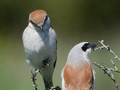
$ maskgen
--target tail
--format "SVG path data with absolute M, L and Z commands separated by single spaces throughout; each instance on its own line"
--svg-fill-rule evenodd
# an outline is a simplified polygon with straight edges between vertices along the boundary
M 53 65 L 48 65 L 47 67 L 40 69 L 40 74 L 42 75 L 45 87 L 45 90 L 49 90 L 53 87 L 53 83 L 52 80 L 53 82 L 52 78 L 55 66 L 56 60 L 55 63 L 51 64 Z M 45 61 L 44 62 L 46 66 L 47 64 L 49 63 Z
M 50 90 L 53 86 L 53 82 L 51 80 L 50 82 L 46 81 L 44 77 L 43 78 L 44 83 L 45 87 L 45 90 Z
M 50 67 L 46 68 L 44 68 L 40 70 L 40 74 L 42 75 L 45 87 L 45 90 L 50 90 L 53 86 L 53 82 L 52 78 L 53 74 L 53 69 Z

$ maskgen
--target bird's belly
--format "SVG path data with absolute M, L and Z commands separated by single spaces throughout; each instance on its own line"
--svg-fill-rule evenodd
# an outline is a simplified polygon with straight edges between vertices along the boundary
M 33 41 L 29 39 L 30 40 L 27 40 L 24 44 L 25 52 L 27 57 L 30 61 L 32 65 L 36 68 L 39 68 L 37 67 L 42 66 L 43 62 L 42 64 L 43 60 L 48 59 L 54 59 L 55 55 L 55 53 L 52 53 L 55 52 L 53 48 L 51 47 L 50 47 L 49 43 L 47 44 L 40 38 L 38 39 L 33 40 Z M 53 52 L 51 52 L 52 50 Z
M 56 46 L 55 46 L 56 44 L 54 40 L 53 39 L 49 39 L 51 38 L 46 34 L 45 34 L 42 32 L 39 33 L 34 30 L 32 30 L 32 29 L 28 27 L 28 29 L 27 27 L 23 34 L 23 43 L 25 52 L 27 57 L 30 61 L 32 65 L 36 68 L 37 68 L 44 63 L 41 63 L 44 61 L 42 60 L 49 59 L 47 58 L 51 59 L 52 62 L 54 62 L 56 58 Z
M 49 54 L 44 46 L 39 47 L 39 50 L 38 49 L 36 49 L 36 47 L 34 47 L 34 49 L 31 48 L 27 48 L 27 50 L 25 52 L 26 52 L 26 55 L 27 57 L 30 60 L 31 64 L 36 68 L 37 68 L 43 64 L 42 62 L 43 62 L 43 60 L 47 59 L 49 57 Z M 37 48 L 38 48 L 38 47 Z

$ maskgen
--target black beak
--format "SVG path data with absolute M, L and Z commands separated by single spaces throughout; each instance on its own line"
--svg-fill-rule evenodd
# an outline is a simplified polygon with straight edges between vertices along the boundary
M 91 44 L 90 46 L 94 51 L 94 48 L 98 45 L 94 44 Z
M 31 23 L 42 30 L 43 29 L 43 25 L 37 26 L 39 25 L 37 25 L 31 20 L 29 20 Z
M 96 44 L 85 43 L 82 48 L 83 51 L 86 51 L 87 49 L 91 49 L 90 48 L 94 50 L 94 49 L 96 46 Z

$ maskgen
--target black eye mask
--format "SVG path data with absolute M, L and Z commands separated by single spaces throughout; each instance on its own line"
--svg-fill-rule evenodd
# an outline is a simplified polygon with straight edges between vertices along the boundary
M 85 53 L 86 50 L 90 48 L 94 49 L 96 46 L 96 44 L 85 43 L 82 48 L 82 49 Z

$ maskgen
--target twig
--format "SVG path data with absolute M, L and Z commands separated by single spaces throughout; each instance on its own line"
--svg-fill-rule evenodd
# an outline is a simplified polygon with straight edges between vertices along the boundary
M 48 66 L 42 65 L 44 66 L 42 66 L 37 69 L 36 68 L 34 74 L 31 68 L 31 72 L 32 76 L 31 74 L 31 79 L 33 83 L 33 85 L 32 86 L 36 89 L 34 90 L 39 90 L 37 88 L 36 79 L 37 81 L 36 77 L 37 73 L 41 71 L 39 70 Z
M 104 48 L 111 52 L 112 55 L 113 53 L 115 60 L 116 58 L 119 62 L 120 60 L 120 58 L 112 51 L 108 45 L 107 46 L 103 43 L 104 41 L 105 40 L 102 40 L 98 42 L 103 46 L 93 49 L 96 50 L 100 49 L 100 50 Z
M 93 64 L 100 68 L 100 69 L 104 71 L 104 73 L 108 75 L 109 76 L 111 80 L 113 80 L 114 83 L 116 87 L 116 90 L 119 90 L 118 84 L 117 84 L 115 79 L 114 76 L 111 71 L 113 70 L 113 69 L 105 67 L 104 64 L 101 66 L 95 62 L 93 62 Z
M 34 90 L 38 90 L 37 87 L 37 85 L 35 81 L 37 80 L 36 77 L 36 76 L 39 71 L 39 69 L 35 70 L 34 74 L 31 68 L 31 72 L 32 76 L 31 74 L 31 80 L 32 80 L 34 85 L 31 85 L 36 89 Z
M 37 88 L 36 79 L 37 81 L 36 77 L 37 73 L 41 71 L 39 70 L 47 67 L 49 67 L 48 61 L 46 60 L 44 60 L 43 63 L 44 64 L 37 69 L 36 68 L 34 74 L 31 68 L 31 72 L 32 76 L 31 74 L 31 79 L 33 83 L 33 85 L 32 86 L 36 89 L 34 90 L 39 90 Z
M 46 59 L 43 61 L 43 65 L 41 67 L 40 65 L 38 69 L 35 69 L 35 70 L 34 74 L 31 68 L 31 72 L 32 76 L 31 74 L 31 79 L 33 83 L 32 87 L 33 85 L 35 89 L 35 90 L 39 90 L 37 88 L 36 79 L 37 81 L 36 76 L 38 72 L 40 72 L 41 69 L 46 68 L 50 66 L 48 62 L 51 61 L 49 59 Z M 53 87 L 50 89 L 48 90 L 60 90 L 62 89 L 58 86 L 54 87 Z
M 112 71 L 119 73 L 120 73 L 120 71 L 118 71 L 118 69 L 112 59 L 111 62 L 113 64 L 114 68 L 115 69 L 111 68 L 111 72 Z
M 104 71 L 104 73 L 108 75 L 111 80 L 114 81 L 115 87 L 116 85 L 116 90 L 119 90 L 118 83 L 117 85 L 116 81 L 114 77 L 114 74 L 111 72 L 115 72 L 120 73 L 120 72 L 113 61 L 112 59 L 111 62 L 114 68 L 109 68 L 103 65 L 105 64 L 102 64 L 101 66 L 95 62 L 93 62 L 93 64 L 100 68 L 100 69 Z M 102 40 L 98 42 L 103 46 L 101 46 L 99 47 L 94 49 L 95 51 L 98 50 L 104 49 L 104 48 L 108 50 L 114 57 L 116 59 L 119 61 L 120 61 L 120 58 L 111 50 L 109 46 L 104 44 L 104 42 L 103 44 L 104 40 Z

